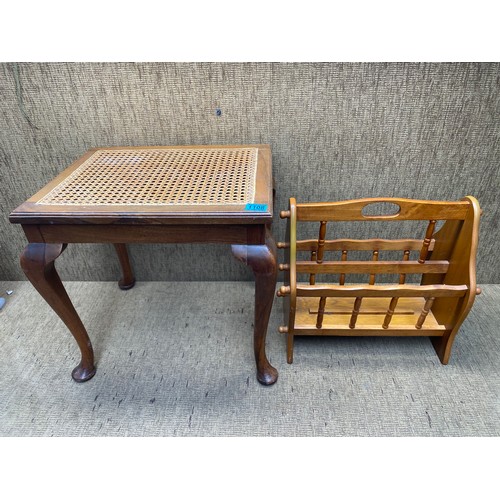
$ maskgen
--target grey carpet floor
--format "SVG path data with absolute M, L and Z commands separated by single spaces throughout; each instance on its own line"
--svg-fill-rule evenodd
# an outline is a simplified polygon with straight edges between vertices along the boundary
M 96 376 L 85 384 L 75 384 L 69 374 L 79 359 L 75 342 L 59 319 L 28 282 L 0 282 L 0 291 L 15 290 L 0 313 L 0 436 L 477 436 L 500 436 L 500 285 L 486 285 L 457 337 L 449 366 L 441 365 L 428 338 L 296 338 L 294 364 L 286 364 L 285 338 L 276 332 L 281 320 L 281 299 L 276 299 L 270 323 L 267 344 L 268 357 L 279 372 L 278 383 L 266 388 L 256 381 L 252 345 L 254 287 L 252 282 L 138 282 L 134 288 L 124 293 L 112 282 L 68 282 L 65 286 L 93 341 L 98 369 Z

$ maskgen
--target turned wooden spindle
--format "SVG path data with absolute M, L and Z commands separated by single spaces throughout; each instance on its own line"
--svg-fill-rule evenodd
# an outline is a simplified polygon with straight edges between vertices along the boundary
M 316 256 L 316 263 L 323 263 L 326 232 L 326 221 L 321 221 L 318 239 L 318 244 Z M 322 325 L 324 313 L 326 302 L 326 297 L 321 297 L 319 302 L 316 326 L 319 329 Z
M 386 330 L 388 328 L 390 323 L 396 307 L 399 299 L 398 297 L 393 297 L 389 305 L 382 327 Z M 403 273 L 399 275 L 399 285 L 406 283 L 405 282 L 406 275 Z M 410 254 L 410 250 L 404 250 L 403 261 L 408 261 Z
M 410 250 L 404 250 L 403 261 L 408 261 L 409 259 L 410 254 Z M 399 284 L 404 284 L 405 282 L 406 275 L 403 273 L 399 275 Z
M 276 293 L 278 297 L 283 297 L 290 294 L 291 290 L 290 286 L 281 286 Z
M 317 317 L 316 328 L 320 329 L 322 326 L 325 308 L 326 302 L 326 297 L 321 297 L 319 303 Z
M 378 261 L 379 254 L 378 250 L 374 250 L 373 252 L 372 261 Z M 369 285 L 374 285 L 375 283 L 375 279 L 376 275 L 371 273 L 369 281 Z
M 311 251 L 311 261 L 315 261 L 318 263 L 323 263 L 324 250 L 326 231 L 326 222 L 322 221 L 320 224 L 320 228 L 319 232 L 318 241 L 317 251 Z M 315 274 L 310 274 L 309 282 L 311 286 L 315 284 Z
M 420 253 L 420 255 L 418 261 L 420 264 L 424 263 L 427 257 L 428 251 L 429 246 L 433 235 L 436 223 L 436 220 L 430 220 L 427 228 L 425 236 Z
M 290 218 L 291 214 L 290 211 L 286 210 L 288 211 L 280 211 L 280 217 L 281 219 Z
M 326 231 L 326 221 L 321 221 L 318 239 L 318 246 L 316 260 L 319 264 L 323 262 L 324 252 L 325 243 Z
M 415 326 L 416 329 L 421 329 L 424 322 L 431 308 L 434 301 L 434 297 L 429 297 L 426 301 L 423 308 L 419 318 Z
M 290 247 L 290 243 L 288 242 L 277 242 L 277 248 L 280 249 L 285 249 Z
M 361 304 L 362 300 L 362 297 L 356 297 L 349 325 L 349 328 L 354 329 L 360 309 Z
M 278 331 L 280 332 L 278 333 L 284 334 L 288 333 L 288 327 L 286 326 L 279 326 Z
M 278 267 L 280 271 L 286 271 L 290 269 L 290 268 L 289 264 L 285 263 L 280 263 Z
M 315 283 L 315 274 L 310 274 L 309 280 L 309 284 L 312 285 L 316 284 Z M 316 261 L 316 251 L 311 251 L 311 261 Z
M 398 297 L 393 297 L 390 303 L 386 314 L 384 320 L 382 327 L 386 330 L 388 328 L 393 315 L 398 301 Z
M 344 285 L 345 283 L 345 273 L 341 273 L 339 279 L 339 285 Z M 341 261 L 343 262 L 347 261 L 347 250 L 342 250 Z

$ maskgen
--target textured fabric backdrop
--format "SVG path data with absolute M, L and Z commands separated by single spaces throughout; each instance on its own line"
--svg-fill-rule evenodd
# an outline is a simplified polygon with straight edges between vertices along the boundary
M 454 200 L 470 193 L 478 198 L 483 209 L 477 281 L 484 283 L 500 283 L 500 269 L 497 260 L 500 179 L 498 169 L 500 153 L 500 64 L 496 63 L 320 63 L 23 63 L 16 66 L 9 62 L 0 65 L 0 213 L 0 280 L 24 279 L 17 260 L 26 240 L 20 227 L 8 224 L 7 214 L 87 150 L 96 146 L 267 143 L 272 147 L 274 173 L 278 190 L 274 229 L 277 239 L 283 236 L 285 223 L 277 217 L 278 209 L 285 209 L 290 195 L 301 201 L 324 201 L 370 196 L 390 196 Z M 251 280 L 251 273 L 232 258 L 228 246 L 154 245 L 130 248 L 138 280 Z M 118 274 L 118 264 L 111 248 L 104 245 L 71 246 L 57 262 L 63 280 L 114 280 Z M 222 110 L 222 116 L 215 115 L 216 107 Z

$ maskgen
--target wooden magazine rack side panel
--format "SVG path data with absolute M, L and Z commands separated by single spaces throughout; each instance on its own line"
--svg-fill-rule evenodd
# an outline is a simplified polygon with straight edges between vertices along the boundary
M 433 308 L 433 313 L 437 320 L 447 327 L 446 333 L 440 338 L 431 340 L 443 364 L 448 364 L 454 339 L 460 327 L 467 316 L 476 297 L 480 292 L 476 282 L 476 260 L 479 236 L 479 222 L 482 211 L 477 200 L 471 196 L 466 197 L 470 204 L 466 217 L 463 221 L 447 221 L 435 236 L 436 242 L 431 258 L 439 259 L 443 254 L 448 253 L 450 262 L 448 270 L 441 282 L 447 285 L 465 284 L 468 288 L 467 292 L 463 298 L 452 298 L 444 297 L 436 298 Z M 427 284 L 433 278 L 425 274 L 422 279 L 422 284 Z
M 413 200 L 399 198 L 370 198 L 338 202 L 297 204 L 295 198 L 290 198 L 288 210 L 280 213 L 281 217 L 287 219 L 286 241 L 277 245 L 285 250 L 286 263 L 279 266 L 284 273 L 284 284 L 277 294 L 284 298 L 284 318 L 286 326 L 280 326 L 280 333 L 287 333 L 287 362 L 293 362 L 293 341 L 295 335 L 334 335 L 429 336 L 442 363 L 447 365 L 455 336 L 471 308 L 477 292 L 475 274 L 480 211 L 479 203 L 471 195 L 456 202 Z M 399 221 L 403 220 L 426 221 L 420 239 L 328 239 L 327 235 L 336 221 Z M 318 238 L 297 240 L 297 222 L 319 222 Z M 388 214 L 371 215 L 364 213 L 365 207 L 391 203 L 398 210 Z M 366 284 L 345 285 L 345 276 L 350 274 L 364 274 L 369 276 Z M 399 275 L 394 285 L 376 285 L 379 274 Z M 401 260 L 381 260 L 380 251 L 400 251 Z M 337 283 L 316 283 L 316 275 L 336 275 Z M 372 252 L 367 260 L 350 260 L 351 251 Z M 421 284 L 406 284 L 406 274 L 422 275 Z M 327 251 L 340 251 L 340 259 L 332 261 L 324 259 Z M 299 283 L 296 275 L 309 274 L 309 283 Z M 299 259 L 298 254 L 310 253 L 310 259 Z M 438 221 L 445 221 L 440 230 L 434 231 Z

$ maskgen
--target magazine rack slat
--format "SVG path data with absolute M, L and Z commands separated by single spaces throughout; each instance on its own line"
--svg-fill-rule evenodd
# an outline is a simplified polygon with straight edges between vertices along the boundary
M 448 363 L 454 339 L 480 290 L 476 286 L 476 264 L 480 211 L 479 202 L 472 195 L 456 202 L 414 200 L 399 198 L 368 198 L 348 201 L 298 204 L 294 198 L 290 198 L 289 209 L 279 215 L 287 220 L 286 241 L 277 245 L 285 251 L 285 263 L 279 266 L 284 273 L 284 283 L 277 295 L 284 298 L 284 317 L 286 326 L 280 326 L 280 333 L 287 333 L 287 362 L 293 362 L 294 335 L 395 336 L 429 336 L 442 364 Z M 423 221 L 422 232 L 414 239 L 327 239 L 328 233 L 335 232 L 335 221 L 402 221 L 406 220 Z M 298 239 L 297 231 L 302 222 L 315 222 L 319 224 L 318 239 Z M 389 203 L 398 207 L 398 212 L 387 215 L 365 215 L 368 205 Z M 367 284 L 348 284 L 345 277 L 351 274 L 368 275 Z M 395 276 L 395 284 L 377 284 L 380 274 Z M 385 251 L 399 252 L 400 260 L 384 260 L 380 254 Z M 421 275 L 420 284 L 407 284 L 407 274 Z M 365 260 L 351 259 L 352 252 L 369 254 Z M 318 276 L 336 277 L 327 283 L 318 283 Z M 334 261 L 325 252 L 336 252 Z M 443 221 L 442 227 L 436 231 L 437 221 Z

